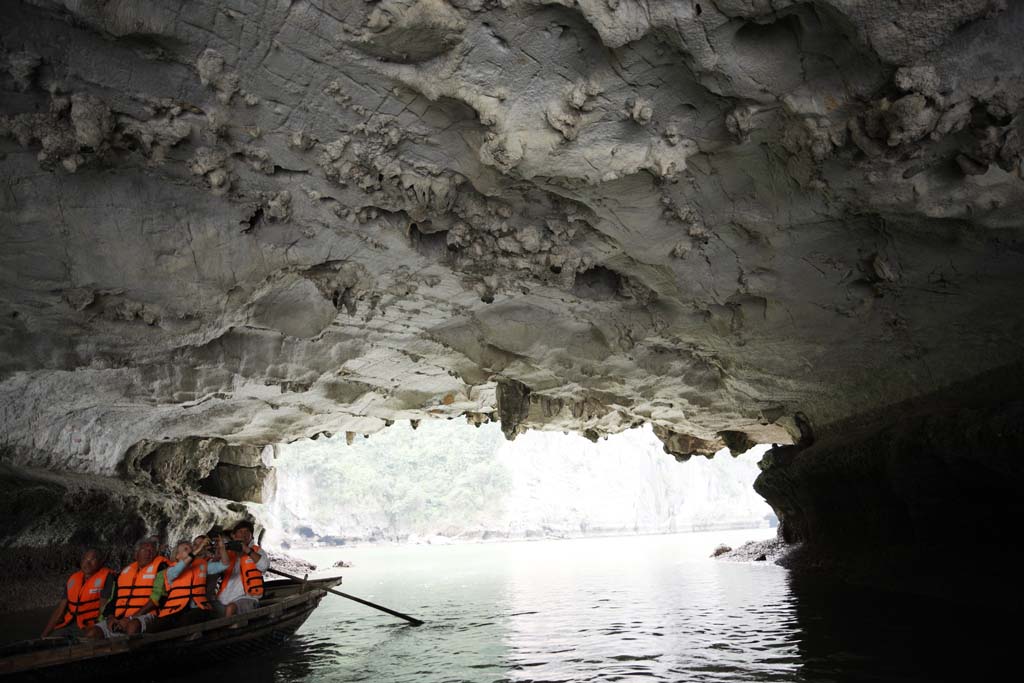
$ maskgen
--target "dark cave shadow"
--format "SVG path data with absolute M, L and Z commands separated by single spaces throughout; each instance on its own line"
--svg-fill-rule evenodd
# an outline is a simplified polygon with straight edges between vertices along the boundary
M 950 602 L 944 599 L 839 583 L 826 577 L 794 574 L 789 579 L 800 631 L 798 647 L 801 661 L 800 681 L 925 681 L 974 678 L 991 669 L 1006 669 L 1014 663 L 1020 629 L 1012 602 L 1003 604 L 982 600 L 975 604 Z

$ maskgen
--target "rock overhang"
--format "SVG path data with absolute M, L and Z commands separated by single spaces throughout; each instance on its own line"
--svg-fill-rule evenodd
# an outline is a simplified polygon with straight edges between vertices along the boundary
M 23 464 L 112 475 L 137 444 L 206 438 L 253 446 L 325 432 L 369 433 L 396 419 L 466 416 L 472 423 L 501 417 L 508 436 L 526 428 L 574 429 L 594 437 L 647 421 L 679 458 L 746 443 L 799 441 L 855 416 L 939 390 L 1020 358 L 1023 317 L 1009 295 L 1022 285 L 1021 74 L 1020 4 L 944 2 L 906 12 L 893 3 L 664 3 L 643 12 L 636 2 L 508 3 L 406 0 L 335 2 L 221 3 L 180 15 L 160 3 L 11 3 L 3 9 L 2 231 L 0 390 L 8 452 Z

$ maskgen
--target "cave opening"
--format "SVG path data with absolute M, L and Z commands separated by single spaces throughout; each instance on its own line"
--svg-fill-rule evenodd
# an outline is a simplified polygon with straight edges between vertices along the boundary
M 416 427 L 403 421 L 373 435 L 344 434 L 274 446 L 275 492 L 262 508 L 268 525 L 267 541 L 288 549 L 350 545 L 369 542 L 436 543 L 719 531 L 734 529 L 772 529 L 778 523 L 772 510 L 752 489 L 758 462 L 768 446 L 755 446 L 734 458 L 724 449 L 716 458 L 695 458 L 684 466 L 668 455 L 648 425 L 592 441 L 577 434 L 531 430 L 507 442 L 497 424 L 487 423 L 474 428 L 461 421 L 425 420 Z
M 955 655 L 987 665 L 1001 654 L 960 636 L 999 641 L 994 613 L 1022 607 L 1017 521 L 1024 515 L 1024 317 L 1017 297 L 1024 286 L 1024 2 L 546 1 L 417 0 L 193 3 L 196 11 L 176 12 L 163 2 L 0 2 L 0 576 L 0 612 L 29 625 L 25 610 L 52 606 L 88 547 L 99 546 L 113 571 L 128 566 L 140 537 L 166 544 L 248 520 L 281 564 L 318 552 L 319 571 L 342 569 L 354 589 L 418 613 L 440 627 L 398 634 L 326 601 L 283 659 L 235 675 L 286 681 L 701 680 L 932 680 L 948 677 Z M 710 557 L 703 544 L 763 531 L 759 555 Z M 735 497 L 713 495 L 742 474 Z

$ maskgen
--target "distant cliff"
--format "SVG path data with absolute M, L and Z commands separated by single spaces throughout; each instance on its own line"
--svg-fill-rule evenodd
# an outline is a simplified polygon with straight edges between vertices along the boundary
M 650 428 L 637 429 L 593 443 L 577 435 L 531 431 L 512 442 L 503 441 L 498 425 L 486 424 L 475 430 L 449 421 L 425 421 L 415 431 L 405 422 L 347 446 L 344 437 L 299 442 L 277 447 L 277 496 L 267 507 L 271 541 L 294 545 L 372 540 L 407 541 L 439 536 L 472 539 L 666 532 L 765 525 L 774 520 L 770 507 L 751 489 L 763 447 L 733 459 L 724 451 L 711 461 L 698 457 L 683 465 L 665 453 Z

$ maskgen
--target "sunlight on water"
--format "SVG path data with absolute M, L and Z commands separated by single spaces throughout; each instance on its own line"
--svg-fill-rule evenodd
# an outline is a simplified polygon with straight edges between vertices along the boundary
M 769 563 L 732 563 L 708 559 L 714 546 L 771 536 L 771 529 L 679 535 L 460 545 L 376 546 L 307 551 L 302 554 L 326 569 L 340 558 L 355 565 L 346 569 L 343 590 L 425 620 L 420 628 L 341 598 L 329 595 L 292 640 L 258 655 L 204 664 L 203 677 L 229 676 L 251 683 L 305 683 L 361 681 L 410 683 L 584 681 L 881 681 L 930 683 L 937 680 L 978 680 L 983 670 L 1015 663 L 1018 630 L 1012 605 L 991 601 L 955 605 L 931 599 L 840 585 L 826 577 L 800 578 Z M 187 651 L 180 670 L 156 669 L 136 681 L 194 682 Z M 42 612 L 27 621 L 35 633 L 46 616 Z
M 872 681 L 928 683 L 939 680 L 979 680 L 982 671 L 1015 663 L 1018 631 L 1011 603 L 955 605 L 921 597 L 841 586 L 827 577 L 799 578 L 770 563 L 731 563 L 708 558 L 715 546 L 771 537 L 770 529 L 677 535 L 455 545 L 378 546 L 302 551 L 301 555 L 327 569 L 340 558 L 355 565 L 343 570 L 326 569 L 321 575 L 345 574 L 342 590 L 425 620 L 421 628 L 336 596 L 327 596 L 292 640 L 257 655 L 204 664 L 203 678 L 227 676 L 250 683 L 389 682 L 404 683 L 531 683 L 563 681 L 797 681 L 801 682 Z M 178 670 L 155 669 L 136 682 L 184 683 L 196 680 L 187 651 Z M 46 617 L 33 614 L 33 629 Z
M 699 534 L 472 545 L 383 547 L 309 551 L 302 554 L 322 567 L 342 558 L 355 565 L 346 571 L 345 590 L 426 620 L 428 624 L 415 629 L 343 600 L 328 599 L 300 632 L 296 647 L 311 655 L 300 668 L 282 667 L 281 680 L 297 680 L 499 681 L 625 680 L 640 676 L 657 680 L 791 680 L 798 665 L 795 621 L 784 570 L 776 566 L 713 562 L 707 557 L 718 542 L 735 543 L 773 535 L 770 529 Z
M 990 637 L 995 622 L 990 615 L 914 597 L 793 580 L 786 569 L 767 563 L 730 563 L 708 559 L 715 546 L 771 537 L 772 529 L 677 535 L 484 544 L 365 547 L 306 551 L 301 554 L 325 568 L 341 558 L 355 566 L 344 570 L 344 590 L 427 621 L 418 628 L 343 599 L 329 595 L 287 648 L 252 665 L 252 678 L 285 683 L 324 681 L 393 681 L 398 683 L 588 681 L 932 681 L 946 678 L 956 669 L 973 673 L 976 663 L 1006 658 L 1008 650 Z

